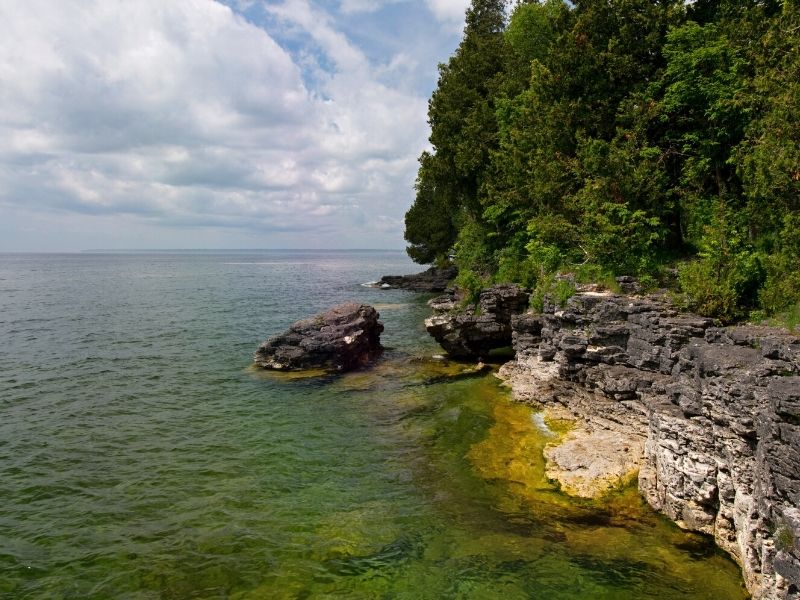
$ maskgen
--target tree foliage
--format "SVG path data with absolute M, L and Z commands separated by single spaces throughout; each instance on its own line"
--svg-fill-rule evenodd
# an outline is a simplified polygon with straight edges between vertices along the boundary
M 429 105 L 432 151 L 421 156 L 416 199 L 405 220 L 411 258 L 423 263 L 452 255 L 473 287 L 488 280 L 517 281 L 534 288 L 558 271 L 579 270 L 657 278 L 668 267 L 678 266 L 682 291 L 691 308 L 727 320 L 741 318 L 757 308 L 771 315 L 797 306 L 800 296 L 800 13 L 796 0 L 698 0 L 690 5 L 680 0 L 519 0 L 513 7 L 500 0 L 474 0 L 467 12 L 463 40 L 447 64 L 440 66 L 440 79 Z

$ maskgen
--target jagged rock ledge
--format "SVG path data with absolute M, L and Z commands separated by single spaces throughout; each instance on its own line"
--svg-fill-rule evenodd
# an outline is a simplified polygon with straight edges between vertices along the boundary
M 749 326 L 718 328 L 712 320 L 677 311 L 666 299 L 657 297 L 638 298 L 586 292 L 572 297 L 565 308 L 546 306 L 543 314 L 514 315 L 511 324 L 516 359 L 500 370 L 518 399 L 538 405 L 560 417 L 568 416 L 581 423 L 560 446 L 547 448 L 548 472 L 566 491 L 585 496 L 600 493 L 622 479 L 638 476 L 639 490 L 651 505 L 687 529 L 707 533 L 742 566 L 746 586 L 756 599 L 797 598 L 800 593 L 800 466 L 800 338 L 775 329 Z
M 529 301 L 529 292 L 516 285 L 495 285 L 481 292 L 477 305 L 461 306 L 461 299 L 453 289 L 443 296 L 430 300 L 428 304 L 433 308 L 435 314 L 425 321 L 426 329 L 452 357 L 464 359 L 469 358 L 481 359 L 487 356 L 492 350 L 510 346 L 512 341 L 512 331 L 511 320 L 513 315 L 521 313 L 527 308 Z
M 440 293 L 446 290 L 452 280 L 458 275 L 458 268 L 453 266 L 442 268 L 432 267 L 423 272 L 415 274 L 397 276 L 389 275 L 383 276 L 375 285 L 384 289 L 395 288 L 404 289 L 416 292 L 427 292 Z
M 270 338 L 259 347 L 254 356 L 254 362 L 258 367 L 269 370 L 290 371 L 313 369 L 323 369 L 335 372 L 342 372 L 365 366 L 380 356 L 383 350 L 380 341 L 380 335 L 384 328 L 377 311 L 372 306 L 355 303 L 344 303 L 317 315 L 294 323 L 286 332 Z

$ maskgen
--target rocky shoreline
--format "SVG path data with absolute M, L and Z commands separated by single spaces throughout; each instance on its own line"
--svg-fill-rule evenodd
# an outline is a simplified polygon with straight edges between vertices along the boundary
M 516 285 L 497 285 L 483 291 L 480 295 L 477 305 L 462 306 L 462 300 L 454 290 L 450 290 L 444 295 L 433 299 L 428 303 L 436 313 L 425 322 L 426 329 L 453 358 L 475 358 L 479 360 L 485 357 L 493 350 L 510 346 L 512 338 L 512 316 L 520 313 L 528 307 L 530 293 Z
M 515 358 L 503 365 L 497 375 L 511 388 L 514 398 L 543 410 L 548 418 L 571 420 L 576 425 L 558 442 L 544 448 L 548 477 L 559 483 L 563 492 L 580 497 L 599 497 L 634 480 L 646 502 L 685 529 L 708 534 L 741 565 L 747 590 L 758 600 L 800 599 L 800 337 L 778 329 L 753 326 L 717 327 L 713 320 L 677 310 L 665 296 L 634 296 L 595 291 L 576 293 L 562 308 L 547 301 L 540 315 L 527 311 L 530 293 L 516 285 L 499 285 L 483 290 L 476 305 L 466 306 L 453 289 L 429 302 L 435 314 L 426 321 L 426 327 L 452 358 L 481 360 L 497 349 L 512 345 Z M 339 372 L 364 366 L 380 355 L 381 324 L 373 307 L 351 302 L 294 324 L 288 331 L 263 343 L 254 358 L 259 367 L 280 370 L 322 368 Z
M 426 321 L 427 329 L 454 356 L 473 359 L 504 343 L 512 344 L 516 357 L 497 373 L 511 388 L 515 398 L 544 410 L 549 417 L 572 420 L 576 425 L 560 442 L 545 448 L 548 477 L 559 482 L 564 492 L 583 497 L 601 496 L 614 488 L 635 480 L 646 502 L 684 528 L 708 534 L 741 565 L 747 587 L 754 598 L 766 600 L 800 598 L 800 338 L 784 331 L 756 326 L 717 327 L 712 320 L 676 310 L 664 296 L 629 296 L 587 291 L 573 296 L 563 308 L 547 303 L 541 315 L 523 312 L 528 304 L 507 299 L 523 297 L 524 290 L 496 285 L 484 291 L 477 306 L 461 309 L 453 294 L 430 301 L 435 315 Z
M 373 285 L 384 289 L 397 288 L 417 292 L 428 293 L 426 292 L 439 293 L 444 292 L 458 273 L 458 269 L 453 265 L 441 268 L 432 267 L 420 273 L 407 275 L 386 275 Z

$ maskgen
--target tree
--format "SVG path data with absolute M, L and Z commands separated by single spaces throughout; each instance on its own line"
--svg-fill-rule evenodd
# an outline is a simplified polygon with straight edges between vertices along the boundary
M 438 166 L 435 157 L 424 151 L 420 158 L 420 168 L 416 184 L 416 200 L 405 216 L 405 238 L 410 244 L 407 248 L 408 255 L 416 262 L 422 264 L 431 263 L 448 254 L 457 236 L 457 232 L 448 199 L 450 195 L 447 189 L 442 187 L 444 179 L 431 172 Z
M 800 17 L 799 0 L 645 0 L 518 0 L 504 32 L 502 1 L 474 0 L 468 11 L 464 37 L 453 58 L 440 68 L 440 83 L 429 104 L 432 151 L 422 155 L 415 201 L 406 218 L 410 255 L 424 262 L 453 252 L 463 275 L 462 285 L 474 293 L 489 280 L 519 282 L 545 290 L 555 270 L 573 269 L 598 275 L 635 274 L 657 277 L 664 266 L 678 267 L 681 288 L 693 309 L 725 320 L 740 319 L 759 307 L 770 313 L 793 310 L 800 319 Z
M 433 151 L 422 157 L 417 183 L 417 196 L 407 216 L 406 238 L 412 242 L 413 259 L 426 262 L 434 255 L 443 256 L 455 242 L 459 221 L 465 218 L 480 218 L 479 196 L 491 150 L 496 144 L 495 98 L 503 76 L 505 44 L 503 34 L 505 19 L 505 0 L 474 0 L 466 13 L 466 25 L 461 43 L 447 64 L 441 64 L 438 85 L 430 101 L 428 114 Z M 449 225 L 437 231 L 423 225 L 433 221 L 441 223 L 443 219 L 449 219 Z

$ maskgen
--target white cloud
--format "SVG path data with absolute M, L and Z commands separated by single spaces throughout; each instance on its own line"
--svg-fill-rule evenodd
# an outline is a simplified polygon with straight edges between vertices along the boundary
M 341 0 L 340 9 L 342 13 L 347 14 L 363 12 L 374 12 L 380 9 L 384 3 L 379 0 Z
M 374 245 L 377 238 L 357 230 L 360 223 L 374 224 L 374 236 L 394 236 L 393 246 L 402 244 L 402 214 L 410 202 L 417 155 L 426 143 L 426 99 L 404 84 L 402 74 L 417 68 L 414 53 L 399 53 L 378 65 L 338 29 L 327 13 L 305 0 L 289 0 L 266 6 L 273 18 L 307 36 L 318 50 L 312 89 L 308 87 L 309 66 L 295 49 L 294 56 L 265 31 L 213 0 L 59 0 L 28 0 L 24 3 L 0 2 L 0 216 L 23 220 L 37 214 L 75 214 L 108 222 L 114 215 L 166 227 L 223 227 L 254 233 L 312 231 L 333 239 L 351 234 L 353 245 Z M 385 3 L 378 0 L 343 0 L 341 10 L 370 11 Z M 454 9 L 441 0 L 429 0 L 437 15 L 448 16 Z
M 464 20 L 465 12 L 470 3 L 469 0 L 426 0 L 428 7 L 438 20 L 461 26 Z
M 463 24 L 466 8 L 470 5 L 470 0 L 425 0 L 429 10 L 433 13 L 437 20 L 444 23 L 460 25 Z M 413 2 L 416 0 L 340 0 L 340 11 L 345 14 L 364 12 L 375 12 L 391 4 L 396 4 L 402 2 Z

